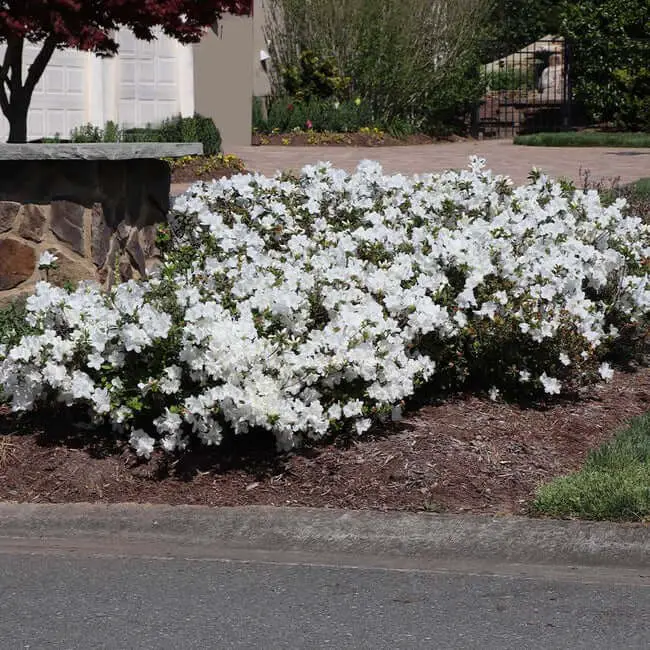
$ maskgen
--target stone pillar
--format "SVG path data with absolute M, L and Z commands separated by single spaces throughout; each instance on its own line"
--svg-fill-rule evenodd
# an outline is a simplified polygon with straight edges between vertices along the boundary
M 57 268 L 48 272 L 48 280 L 60 285 L 81 280 L 97 280 L 107 288 L 116 282 L 145 277 L 159 255 L 155 245 L 158 225 L 166 223 L 169 209 L 170 169 L 168 163 L 150 156 L 175 157 L 200 153 L 202 145 L 166 145 L 136 144 L 131 145 L 8 145 L 0 148 L 0 304 L 32 290 L 41 275 L 37 268 L 40 255 L 47 250 L 58 255 Z M 8 156 L 15 153 L 15 159 L 9 161 Z

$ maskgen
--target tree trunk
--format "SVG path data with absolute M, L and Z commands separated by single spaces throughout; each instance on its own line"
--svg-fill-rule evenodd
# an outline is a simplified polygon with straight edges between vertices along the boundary
M 9 143 L 23 143 L 27 141 L 27 116 L 34 90 L 50 60 L 55 50 L 57 42 L 55 36 L 49 36 L 45 40 L 40 51 L 29 68 L 25 82 L 23 84 L 23 58 L 24 38 L 13 38 L 7 39 L 7 46 L 3 63 L 0 69 L 0 106 L 10 125 Z
M 8 120 L 10 124 L 10 131 L 8 139 L 8 143 L 23 143 L 27 142 L 27 120 L 29 103 L 20 101 L 12 97 L 10 101 Z

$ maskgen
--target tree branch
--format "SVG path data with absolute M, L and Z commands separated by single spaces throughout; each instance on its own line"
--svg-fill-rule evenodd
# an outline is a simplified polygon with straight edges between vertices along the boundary
M 24 40 L 21 38 L 11 43 L 12 54 L 10 63 L 11 77 L 8 83 L 11 90 L 12 96 L 14 93 L 19 94 L 22 90 L 23 66 Z
M 56 49 L 57 40 L 50 35 L 45 41 L 43 46 L 30 67 L 28 73 L 24 86 L 25 93 L 30 98 L 36 86 L 40 80 Z
M 0 107 L 5 116 L 9 117 L 9 110 L 10 102 L 7 93 L 7 88 L 10 84 L 9 74 L 16 49 L 17 43 L 16 39 L 11 37 L 7 39 L 7 46 L 2 66 L 0 68 Z
M 0 107 L 4 115 L 9 119 L 9 99 L 6 91 L 5 82 L 4 80 L 0 82 Z

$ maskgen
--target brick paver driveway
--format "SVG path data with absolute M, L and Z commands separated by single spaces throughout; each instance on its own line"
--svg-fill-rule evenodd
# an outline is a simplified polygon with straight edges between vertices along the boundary
M 270 175 L 279 170 L 299 170 L 303 165 L 323 161 L 328 161 L 351 172 L 361 159 L 379 160 L 387 173 L 422 173 L 465 168 L 469 157 L 474 154 L 486 158 L 489 167 L 496 173 L 509 175 L 518 183 L 525 182 L 527 175 L 534 166 L 555 177 L 568 177 L 579 183 L 581 179 L 581 170 L 589 170 L 592 180 L 609 179 L 619 177 L 622 183 L 650 175 L 650 149 L 576 148 L 537 147 L 515 146 L 510 140 L 472 141 L 415 146 L 362 148 L 358 147 L 285 147 L 263 146 L 236 147 L 227 151 L 241 157 L 249 169 Z M 175 186 L 173 190 L 182 190 L 183 186 Z

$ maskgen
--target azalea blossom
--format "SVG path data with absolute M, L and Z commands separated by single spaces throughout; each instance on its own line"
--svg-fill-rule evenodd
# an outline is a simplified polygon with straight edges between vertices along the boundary
M 562 385 L 560 381 L 556 378 L 550 377 L 544 372 L 539 379 L 544 389 L 545 393 L 552 395 L 559 394 L 561 391 Z
M 650 229 L 618 203 L 605 207 L 596 192 L 568 191 L 542 174 L 533 174 L 530 183 L 516 188 L 510 179 L 490 173 L 481 158 L 472 158 L 467 170 L 415 176 L 385 175 L 379 163 L 364 160 L 352 174 L 324 163 L 308 166 L 296 177 L 243 174 L 211 183 L 197 183 L 177 199 L 169 218 L 172 240 L 157 272 L 146 280 L 125 282 L 107 291 L 85 282 L 72 292 L 41 281 L 27 301 L 26 334 L 0 331 L 0 385 L 13 410 L 30 410 L 50 400 L 83 406 L 93 419 L 109 423 L 146 459 L 157 446 L 170 454 L 194 442 L 218 446 L 225 436 L 264 430 L 271 432 L 279 448 L 286 449 L 342 431 L 363 434 L 377 422 L 402 419 L 403 404 L 419 390 L 434 391 L 476 384 L 494 400 L 503 392 L 553 396 L 594 377 L 611 380 L 612 368 L 603 362 L 622 331 L 647 330 L 650 311 L 650 283 L 645 262 L 650 256 Z
M 599 374 L 603 380 L 608 381 L 612 379 L 614 375 L 614 371 L 609 363 L 604 362 L 600 365 L 599 370 Z
M 39 259 L 38 266 L 39 269 L 48 269 L 54 267 L 58 259 L 56 255 L 46 250 L 41 255 Z

